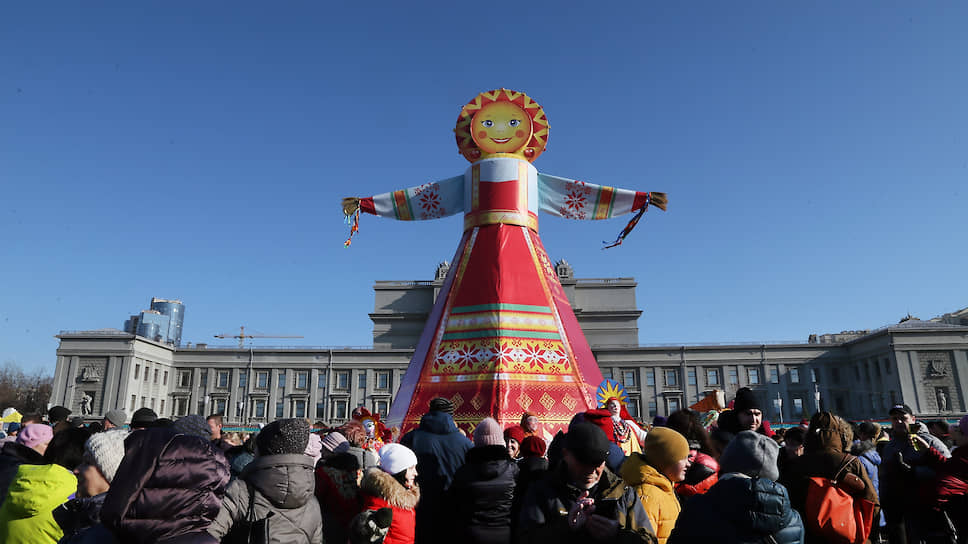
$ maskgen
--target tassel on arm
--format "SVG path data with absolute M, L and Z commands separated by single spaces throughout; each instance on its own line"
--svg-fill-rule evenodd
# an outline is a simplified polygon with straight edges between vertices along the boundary
M 355 197 L 349 197 L 342 199 L 342 208 L 345 220 L 351 227 L 350 234 L 344 243 L 344 248 L 349 247 L 353 236 L 359 229 L 360 203 L 360 199 Z

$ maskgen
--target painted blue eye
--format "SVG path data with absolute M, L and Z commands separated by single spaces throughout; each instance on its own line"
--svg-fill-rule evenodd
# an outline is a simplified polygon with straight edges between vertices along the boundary
M 520 125 L 520 120 L 515 119 L 511 119 L 513 120 L 508 121 L 508 125 L 512 127 L 516 127 Z
M 494 124 L 492 120 L 484 120 L 482 123 L 483 126 L 489 128 L 493 126 Z

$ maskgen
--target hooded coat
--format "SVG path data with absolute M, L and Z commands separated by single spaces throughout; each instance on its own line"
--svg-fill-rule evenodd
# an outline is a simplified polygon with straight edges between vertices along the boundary
M 730 473 L 725 475 L 704 494 L 694 496 L 685 504 L 667 544 L 680 544 L 698 542 L 715 542 L 725 544 L 738 544 L 772 542 L 779 544 L 798 544 L 804 541 L 804 527 L 799 513 L 792 508 L 787 491 L 782 485 L 765 478 L 754 478 L 738 473 Z
M 323 540 L 320 507 L 314 495 L 315 482 L 312 459 L 304 454 L 277 454 L 257 457 L 246 466 L 239 478 L 229 484 L 218 514 L 208 529 L 209 534 L 220 540 L 229 532 L 235 523 L 246 518 L 250 508 L 250 499 L 254 493 L 253 514 L 255 521 L 269 517 L 268 528 L 270 543 L 298 543 L 321 544 Z
M 422 416 L 419 428 L 405 434 L 399 442 L 413 451 L 418 460 L 418 472 L 417 481 L 420 487 L 421 499 L 417 512 L 417 523 L 421 544 L 436 544 L 442 542 L 449 542 L 451 536 L 441 529 L 440 517 L 445 513 L 444 493 L 450 486 L 452 479 L 458 468 L 464 464 L 466 453 L 473 445 L 458 429 L 454 423 L 452 415 L 443 411 L 431 411 Z
M 68 499 L 77 489 L 77 480 L 73 473 L 58 464 L 42 465 L 24 465 L 19 467 L 0 510 L 0 541 L 6 544 L 56 542 L 63 536 L 63 531 L 53 518 L 53 510 Z
M 457 541 L 475 544 L 483 543 L 505 544 L 511 541 L 511 523 L 512 507 L 519 467 L 509 456 L 504 445 L 473 447 L 468 451 L 465 464 L 458 469 L 448 493 L 447 504 L 453 509 L 454 515 L 450 518 Z
M 621 476 L 627 485 L 634 488 L 655 531 L 659 544 L 664 544 L 673 530 L 680 512 L 680 504 L 675 494 L 673 482 L 654 467 L 648 464 L 642 455 L 637 454 L 628 457 L 621 467 Z
M 2 444 L 2 448 L 0 448 L 0 504 L 5 499 L 9 486 L 15 477 L 18 469 L 23 464 L 34 464 L 36 465 L 45 464 L 43 455 L 31 448 L 22 444 L 10 441 Z
M 416 527 L 416 508 L 420 500 L 420 490 L 417 486 L 408 490 L 391 475 L 377 468 L 368 470 L 361 482 L 360 489 L 363 499 L 363 510 L 377 510 L 388 507 L 392 509 L 392 522 L 384 540 L 384 544 L 411 544 L 415 543 Z M 436 522 L 441 523 L 440 518 Z

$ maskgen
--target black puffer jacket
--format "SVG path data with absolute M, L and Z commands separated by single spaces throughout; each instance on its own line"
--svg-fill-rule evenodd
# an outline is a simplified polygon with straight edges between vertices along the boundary
M 61 540 L 69 541 L 74 535 L 99 523 L 101 509 L 107 494 L 105 492 L 92 497 L 74 498 L 56 508 L 53 512 L 54 519 L 65 533 Z
M 730 473 L 725 475 L 704 494 L 693 496 L 685 505 L 666 544 L 677 544 L 699 542 L 716 542 L 727 544 L 774 542 L 778 544 L 798 544 L 804 542 L 804 528 L 801 517 L 791 506 L 787 491 L 782 485 L 765 478 L 753 478 L 739 473 Z
M 471 448 L 466 455 L 466 462 L 457 472 L 448 493 L 447 505 L 453 509 L 453 516 L 448 516 L 454 528 L 455 541 L 477 544 L 482 543 L 504 544 L 510 542 L 512 505 L 519 468 L 511 459 L 505 446 L 484 446 Z
M 254 491 L 254 519 L 262 519 L 270 516 L 269 527 L 270 543 L 300 543 L 321 544 L 323 539 L 320 507 L 314 494 L 315 482 L 312 458 L 302 454 L 280 454 L 257 457 L 245 467 L 240 477 L 229 484 L 221 509 L 209 529 L 210 534 L 220 540 L 226 535 L 235 523 L 245 518 L 249 511 L 250 492 Z
M 43 455 L 31 448 L 16 442 L 6 442 L 0 450 L 0 504 L 5 499 L 9 488 L 21 464 L 45 464 Z
M 133 432 L 125 441 L 125 454 L 105 499 L 101 512 L 102 523 L 119 541 L 146 544 L 160 542 L 189 542 L 193 543 L 216 542 L 205 530 L 220 511 L 222 498 L 230 476 L 229 466 L 223 454 L 206 439 L 196 436 L 176 434 L 171 429 L 157 428 Z

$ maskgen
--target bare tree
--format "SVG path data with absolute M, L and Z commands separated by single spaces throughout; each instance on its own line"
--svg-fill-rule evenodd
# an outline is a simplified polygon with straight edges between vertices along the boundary
M 19 365 L 11 361 L 6 361 L 0 369 L 0 410 L 10 407 L 16 408 L 20 413 L 39 412 L 45 412 L 52 392 L 53 377 L 40 369 L 27 375 Z

